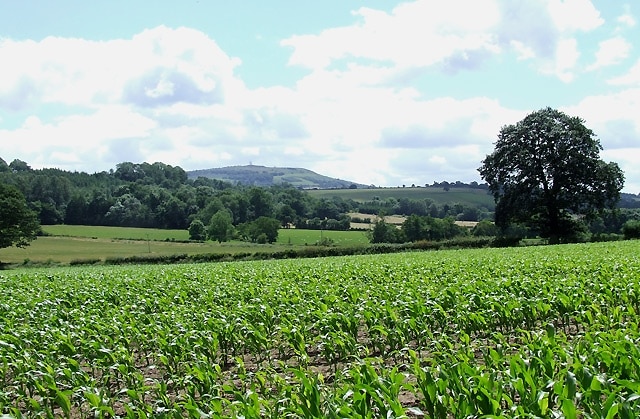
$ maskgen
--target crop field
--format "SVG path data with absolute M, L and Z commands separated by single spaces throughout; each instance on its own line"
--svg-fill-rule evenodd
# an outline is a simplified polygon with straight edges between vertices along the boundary
M 95 418 L 119 417 L 366 418 L 428 417 L 433 418 L 513 417 L 568 418 L 637 418 L 640 414 L 640 241 L 503 249 L 460 250 L 317 259 L 185 265 L 28 269 L 0 272 L 0 416 Z

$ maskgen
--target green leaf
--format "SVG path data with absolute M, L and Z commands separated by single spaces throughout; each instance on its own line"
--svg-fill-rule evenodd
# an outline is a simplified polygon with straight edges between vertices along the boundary
M 55 398 L 56 402 L 67 416 L 70 414 L 71 405 L 70 402 L 69 398 L 67 394 L 64 394 L 68 391 L 56 391 L 56 396 Z
M 575 405 L 572 399 L 564 399 L 562 402 L 562 412 L 566 419 L 577 419 L 577 413 Z

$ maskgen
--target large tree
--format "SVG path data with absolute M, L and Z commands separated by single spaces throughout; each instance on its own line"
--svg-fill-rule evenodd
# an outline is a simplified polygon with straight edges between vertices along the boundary
M 576 221 L 581 217 L 588 216 L 606 208 L 613 208 L 619 199 L 624 180 L 623 172 L 616 163 L 606 163 L 598 157 L 602 147 L 593 132 L 585 126 L 583 119 L 569 116 L 555 109 L 545 108 L 530 114 L 517 124 L 505 126 L 500 130 L 494 151 L 484 159 L 479 171 L 483 179 L 487 182 L 496 202 L 495 219 L 497 225 L 504 229 L 512 223 L 524 223 L 538 230 L 541 236 L 549 238 L 550 243 L 558 243 L 568 240 L 575 231 Z
M 211 217 L 207 232 L 209 239 L 216 240 L 220 243 L 229 241 L 233 237 L 234 231 L 234 227 L 232 223 L 232 215 L 228 209 L 222 209 L 217 212 Z
M 19 190 L 12 186 L 0 183 L 0 248 L 10 247 L 14 245 L 18 247 L 25 247 L 35 238 L 40 228 L 36 214 L 28 208 L 26 201 L 24 197 Z

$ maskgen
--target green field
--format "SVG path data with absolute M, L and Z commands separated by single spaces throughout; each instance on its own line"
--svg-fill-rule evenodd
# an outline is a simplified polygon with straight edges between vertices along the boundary
M 61 225 L 46 225 L 41 227 L 45 233 L 54 236 L 83 237 L 105 239 L 120 239 L 143 240 L 175 240 L 184 241 L 189 239 L 189 234 L 187 230 L 173 230 L 127 227 L 93 226 Z
M 640 241 L 502 249 L 463 250 L 315 259 L 183 265 L 21 269 L 0 272 L 0 413 L 14 417 L 100 417 L 389 418 L 414 417 L 443 418 L 637 418 L 640 414 Z
M 312 245 L 318 243 L 324 238 L 329 238 L 333 241 L 333 245 L 340 246 L 364 246 L 369 244 L 369 240 L 364 232 L 360 231 L 343 231 L 313 230 L 291 229 L 281 229 L 278 236 L 277 243 L 281 244 L 302 245 Z
M 0 261 L 9 264 L 67 264 L 72 261 L 85 260 L 103 260 L 110 258 L 137 256 L 151 256 L 184 254 L 191 255 L 211 253 L 241 253 L 274 252 L 289 248 L 300 248 L 316 244 L 323 237 L 332 238 L 334 246 L 363 246 L 368 244 L 368 239 L 362 231 L 329 231 L 286 229 L 279 230 L 277 243 L 262 245 L 238 241 L 223 243 L 208 241 L 203 243 L 195 242 L 178 242 L 188 239 L 188 232 L 184 230 L 169 230 L 117 227 L 56 225 L 43 227 L 44 232 L 49 235 L 39 237 L 26 248 L 13 247 L 0 249 Z
M 317 198 L 324 198 L 339 197 L 345 199 L 352 199 L 357 202 L 373 201 L 376 197 L 382 200 L 389 198 L 399 199 L 404 198 L 415 200 L 429 199 L 438 205 L 458 203 L 474 206 L 484 207 L 492 211 L 495 207 L 495 203 L 492 196 L 485 190 L 469 188 L 450 188 L 447 192 L 441 187 L 408 187 L 404 188 L 385 188 L 363 189 L 308 190 L 308 193 Z

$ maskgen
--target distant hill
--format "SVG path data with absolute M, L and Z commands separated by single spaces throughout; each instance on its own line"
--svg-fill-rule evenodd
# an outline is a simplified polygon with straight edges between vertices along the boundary
M 188 171 L 187 174 L 190 179 L 195 179 L 199 177 L 205 177 L 230 182 L 234 184 L 239 183 L 247 185 L 262 186 L 268 186 L 286 183 L 296 187 L 308 189 L 339 189 L 352 187 L 355 184 L 358 188 L 367 187 L 364 185 L 349 181 L 328 177 L 303 168 L 294 168 L 268 167 L 256 165 L 246 165 L 244 166 L 231 166 L 227 167 Z

